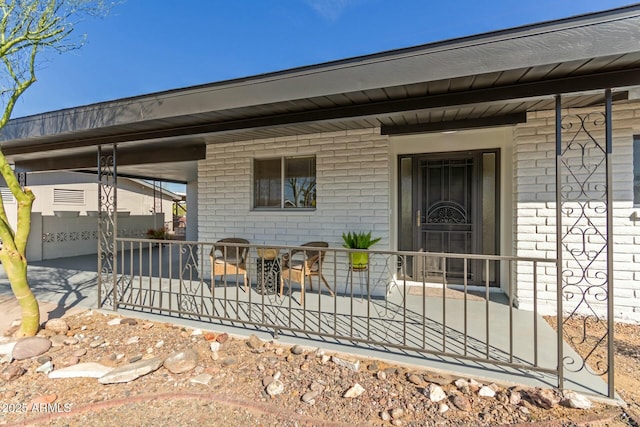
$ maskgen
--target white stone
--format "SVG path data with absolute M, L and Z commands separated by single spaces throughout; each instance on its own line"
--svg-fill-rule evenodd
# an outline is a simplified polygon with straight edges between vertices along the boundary
M 360 362 L 359 360 L 351 361 L 353 360 L 344 359 L 334 356 L 332 356 L 332 361 L 338 365 L 346 368 L 351 370 L 355 372 L 359 371 Z
M 46 362 L 35 369 L 35 372 L 44 373 L 44 374 L 48 374 L 52 371 L 54 367 L 51 361 L 48 361 Z
M 271 396 L 279 395 L 280 394 L 284 392 L 284 385 L 281 381 L 277 380 L 273 380 L 266 388 L 266 392 Z
M 573 391 L 564 391 L 563 396 L 562 405 L 570 408 L 579 409 L 590 409 L 592 406 L 592 402 L 585 396 L 577 393 Z
M 164 345 L 164 341 L 163 340 L 159 340 L 161 341 L 158 341 L 155 345 L 156 348 L 160 348 Z
M 447 412 L 450 408 L 447 404 L 443 403 L 442 402 L 439 406 L 439 410 L 438 410 L 440 414 L 443 414 Z
M 218 352 L 221 346 L 222 345 L 218 342 L 214 341 L 210 343 L 210 348 L 213 353 Z
M 439 386 L 435 384 L 431 383 L 425 390 L 426 395 L 431 401 L 436 403 L 441 401 L 447 398 L 447 396 L 443 389 Z
M 208 385 L 212 378 L 213 378 L 212 375 L 206 373 L 202 373 L 190 379 L 190 382 L 196 384 Z
M 347 390 L 343 395 L 344 398 L 354 398 L 358 397 L 363 394 L 365 390 L 360 384 L 356 383 L 356 384 Z
M 200 329 L 194 329 L 191 333 L 192 336 L 198 336 L 203 334 L 202 330 Z
M 107 322 L 107 325 L 112 326 L 118 325 L 121 324 L 121 319 L 119 318 L 114 318 Z
M 484 387 L 481 387 L 478 393 L 479 396 L 484 397 L 492 398 L 495 397 L 496 392 L 494 390 L 487 386 L 482 386 Z
M 154 358 L 132 363 L 115 368 L 99 378 L 99 382 L 102 384 L 106 384 L 128 382 L 132 381 L 140 377 L 156 370 L 162 365 L 163 359 L 159 357 L 154 357 Z
M 8 355 L 12 354 L 13 349 L 16 344 L 15 340 L 14 342 L 9 342 L 1 344 L 0 345 L 0 354 L 4 355 Z
M 137 336 L 133 336 L 129 338 L 128 338 L 125 343 L 127 345 L 135 344 L 138 343 L 140 338 Z
M 113 369 L 112 367 L 105 366 L 101 364 L 93 362 L 88 362 L 86 363 L 81 363 L 67 367 L 55 370 L 49 373 L 48 377 L 53 379 L 58 378 L 99 378 L 103 376 Z

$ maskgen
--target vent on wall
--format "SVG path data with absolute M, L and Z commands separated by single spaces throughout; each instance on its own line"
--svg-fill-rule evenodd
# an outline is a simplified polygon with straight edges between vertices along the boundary
M 2 198 L 2 202 L 5 204 L 11 204 L 15 203 L 15 199 L 12 194 L 10 189 L 7 187 L 0 187 L 0 193 Z
M 53 188 L 53 203 L 56 204 L 79 205 L 84 205 L 85 201 L 85 194 L 84 190 L 70 189 L 61 189 Z

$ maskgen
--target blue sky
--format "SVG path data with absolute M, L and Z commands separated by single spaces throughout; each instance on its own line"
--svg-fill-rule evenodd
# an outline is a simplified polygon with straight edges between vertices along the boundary
M 611 0 L 496 0 L 490 1 L 472 0 L 226 0 L 128 0 L 116 6 L 108 17 L 88 19 L 78 24 L 75 32 L 87 34 L 87 42 L 81 49 L 61 54 L 48 55 L 39 65 L 38 80 L 18 101 L 12 118 L 142 94 L 229 79 L 416 45 L 623 6 L 634 2 Z

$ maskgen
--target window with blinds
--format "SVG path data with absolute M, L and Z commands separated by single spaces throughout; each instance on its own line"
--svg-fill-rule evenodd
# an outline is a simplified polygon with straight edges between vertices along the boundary
M 15 203 L 15 199 L 12 194 L 10 189 L 7 187 L 0 187 L 0 196 L 1 194 L 3 204 L 11 204 Z
M 84 190 L 72 189 L 63 189 L 53 188 L 53 204 L 78 205 L 84 205 L 85 201 L 85 194 Z

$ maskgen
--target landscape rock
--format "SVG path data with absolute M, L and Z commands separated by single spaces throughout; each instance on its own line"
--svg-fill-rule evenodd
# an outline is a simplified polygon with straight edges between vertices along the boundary
M 210 341 L 210 350 L 215 353 L 219 351 L 221 346 L 221 344 L 220 343 L 216 341 L 212 341 L 211 343 Z
M 592 407 L 592 403 L 586 396 L 579 394 L 574 391 L 567 390 L 563 392 L 563 396 L 561 402 L 560 402 L 563 406 L 576 409 L 589 409 Z
M 304 351 L 303 347 L 299 345 L 294 345 L 291 349 L 291 353 L 295 355 L 301 355 Z
M 191 349 L 186 349 L 186 350 L 175 352 L 166 358 L 164 362 L 164 367 L 172 373 L 177 374 L 187 372 L 195 368 L 199 362 L 199 358 L 198 354 L 195 350 Z
M 46 338 L 36 336 L 22 339 L 16 343 L 13 349 L 12 354 L 13 359 L 18 360 L 22 360 L 38 356 L 43 354 L 50 349 L 52 344 L 50 340 Z
M 360 361 L 358 360 L 354 360 L 356 361 L 340 358 L 336 356 L 332 356 L 331 360 L 336 364 L 342 367 L 344 367 L 351 370 L 352 371 L 357 372 L 359 371 Z
M 138 343 L 140 339 L 138 336 L 131 336 L 133 337 L 129 337 L 125 342 L 126 345 L 130 345 Z
M 315 399 L 319 396 L 320 392 L 317 390 L 313 390 L 303 394 L 303 395 L 301 399 L 304 403 L 306 403 L 310 405 L 314 405 L 315 403 Z
M 206 373 L 202 373 L 190 379 L 190 382 L 196 384 L 208 385 L 213 377 L 212 376 L 212 375 Z
M 16 342 L 14 341 L 10 342 L 7 342 L 0 344 L 0 355 L 8 355 L 12 354 L 13 350 L 14 346 L 15 348 Z
M 491 387 L 487 386 L 483 386 L 478 392 L 478 395 L 482 397 L 486 397 L 491 398 L 495 397 L 496 393 Z
M 516 390 L 512 390 L 510 393 L 509 398 L 509 402 L 510 404 L 515 406 L 519 405 L 522 399 L 521 394 L 520 392 Z
M 390 414 L 393 419 L 398 419 L 403 417 L 405 413 L 403 408 L 395 408 L 391 410 Z
M 162 358 L 158 357 L 155 357 L 150 359 L 144 360 L 126 365 L 121 366 L 110 371 L 106 374 L 98 379 L 101 384 L 108 384 L 125 382 L 129 382 L 158 369 L 162 366 L 163 362 Z
M 438 412 L 441 414 L 443 414 L 447 412 L 450 408 L 446 403 L 442 403 L 439 405 Z
M 436 384 L 431 383 L 428 387 L 425 388 L 423 392 L 426 397 L 430 399 L 430 401 L 436 403 L 441 401 L 447 398 L 447 395 L 441 387 Z
M 451 398 L 451 401 L 456 408 L 462 411 L 467 412 L 471 411 L 472 407 L 470 401 L 465 397 L 461 395 L 457 394 Z
M 75 365 L 79 363 L 79 357 L 71 355 L 72 356 L 68 356 L 62 359 L 61 364 L 63 366 L 70 366 Z
M 284 384 L 279 380 L 273 380 L 266 388 L 266 392 L 271 396 L 279 395 L 280 394 L 284 392 Z
M 54 367 L 51 361 L 47 361 L 35 369 L 35 372 L 41 373 L 48 374 L 54 369 Z
M 262 341 L 259 337 L 254 334 L 251 334 L 247 340 L 246 345 L 252 349 L 257 349 L 262 348 L 264 343 Z
M 424 377 L 425 382 L 434 383 L 441 386 L 445 386 L 451 384 L 453 381 L 453 377 L 444 375 L 436 374 L 425 374 Z
M 79 343 L 79 342 L 78 338 L 74 337 L 66 337 L 66 338 L 63 342 L 63 344 L 68 345 L 74 345 Z
M 216 341 L 220 343 L 220 344 L 224 344 L 228 339 L 229 338 L 227 333 L 222 333 L 216 337 Z
M 7 381 L 11 381 L 23 375 L 26 371 L 21 366 L 15 365 L 9 365 L 0 372 L 0 379 Z
M 107 325 L 112 326 L 118 325 L 120 324 L 122 319 L 120 318 L 116 318 L 109 320 L 107 323 Z
M 51 346 L 54 347 L 61 347 L 66 346 L 65 341 L 69 338 L 64 335 L 54 335 L 49 338 L 51 342 Z
M 407 376 L 407 380 L 413 384 L 418 385 L 420 385 L 424 383 L 423 379 L 419 376 L 415 374 L 408 374 Z
M 391 416 L 389 412 L 385 410 L 380 413 L 380 416 L 383 421 L 389 421 L 391 418 Z
M 344 399 L 345 398 L 354 398 L 358 397 L 363 394 L 365 390 L 360 384 L 356 383 L 343 394 Z
M 81 363 L 67 367 L 55 370 L 49 373 L 48 377 L 53 379 L 60 378 L 99 378 L 103 376 L 113 369 L 112 367 L 108 367 L 98 363 L 92 362 L 88 362 L 86 363 Z
M 547 389 L 543 389 L 536 388 L 527 391 L 527 395 L 532 402 L 538 406 L 544 409 L 551 409 L 559 403 L 561 399 L 555 394 L 553 390 Z
M 62 334 L 66 333 L 69 329 L 67 322 L 63 319 L 59 318 L 55 318 L 47 321 L 45 325 L 45 330 L 49 330 L 58 334 Z
M 81 357 L 87 354 L 87 350 L 83 348 L 81 348 L 76 350 L 72 353 L 72 355 L 77 357 Z
M 46 355 L 42 355 L 36 358 L 36 360 L 39 364 L 43 364 L 47 362 L 52 360 L 51 356 L 44 354 Z
M 137 320 L 133 318 L 124 318 L 120 320 L 120 324 L 131 325 L 129 326 L 134 326 L 138 324 Z
M 99 347 L 105 343 L 105 340 L 101 338 L 97 337 L 97 338 L 91 341 L 89 345 L 91 348 L 95 348 Z

